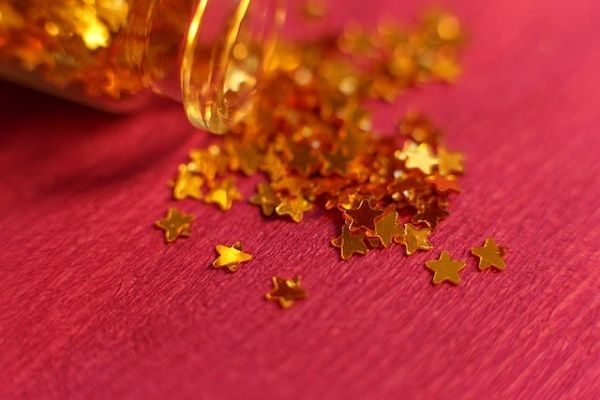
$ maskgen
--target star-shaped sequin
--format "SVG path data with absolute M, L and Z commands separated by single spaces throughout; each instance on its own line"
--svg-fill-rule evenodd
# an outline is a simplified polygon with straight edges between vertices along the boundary
M 442 176 L 437 174 L 426 177 L 426 181 L 432 184 L 437 191 L 441 193 L 454 192 L 460 192 L 460 188 L 456 179 L 453 175 Z
M 243 199 L 237 188 L 233 178 L 227 178 L 215 184 L 211 187 L 209 192 L 205 195 L 204 200 L 207 203 L 212 203 L 217 204 L 222 211 L 226 211 L 231 209 L 233 201 Z
M 375 221 L 375 230 L 374 236 L 381 241 L 384 247 L 388 247 L 392 242 L 394 238 L 400 237 L 404 235 L 404 228 L 397 223 L 398 216 L 398 212 L 394 210 L 390 210 L 385 215 Z
M 431 202 L 422 204 L 419 208 L 418 212 L 413 218 L 413 222 L 418 223 L 425 223 L 432 228 L 436 227 L 440 220 L 445 218 L 450 214 L 443 207 L 439 201 L 431 201 Z
M 342 234 L 335 238 L 331 242 L 334 247 L 340 248 L 341 255 L 342 259 L 346 260 L 350 258 L 353 254 L 361 254 L 363 255 L 367 253 L 368 249 L 364 241 L 365 237 L 363 233 L 359 232 L 354 234 L 352 233 L 347 225 L 343 225 L 342 230 Z
M 501 271 L 506 268 L 506 264 L 503 258 L 506 252 L 505 248 L 498 246 L 493 238 L 488 238 L 482 247 L 475 247 L 471 249 L 471 253 L 479 258 L 479 270 L 485 270 L 493 267 Z
M 252 255 L 248 253 L 243 252 L 241 244 L 238 240 L 233 246 L 217 245 L 216 250 L 219 255 L 217 259 L 213 262 L 213 267 L 218 269 L 221 268 L 227 268 L 231 272 L 236 272 L 241 264 L 252 260 Z
M 275 209 L 276 213 L 281 216 L 286 215 L 290 216 L 291 219 L 296 222 L 301 222 L 303 218 L 304 213 L 313 209 L 313 204 L 300 195 L 296 197 L 286 197 L 282 199 L 280 203 Z
M 446 281 L 450 282 L 456 285 L 458 285 L 461 281 L 459 273 L 465 266 L 467 264 L 463 261 L 457 260 L 453 260 L 447 251 L 443 251 L 437 260 L 431 260 L 425 262 L 426 267 L 434 272 L 432 282 L 436 285 Z
M 280 198 L 276 192 L 272 188 L 269 184 L 265 183 L 260 183 L 257 187 L 257 191 L 255 195 L 250 198 L 250 203 L 261 207 L 262 213 L 266 216 L 270 216 L 274 213 L 275 209 L 281 202 Z
M 429 175 L 432 171 L 434 166 L 438 164 L 438 160 L 436 158 L 432 153 L 429 145 L 425 143 L 421 143 L 413 150 L 408 151 L 406 154 L 406 160 L 405 164 L 408 169 L 418 169 L 425 174 Z
M 462 173 L 464 169 L 463 166 L 463 154 L 456 152 L 449 152 L 445 147 L 441 146 L 438 149 L 438 170 L 440 175 L 444 176 L 455 173 Z
M 431 231 L 431 228 L 420 228 L 420 229 L 409 223 L 404 225 L 403 234 L 402 236 L 396 239 L 396 242 L 400 243 L 405 246 L 406 255 L 410 256 L 419 250 L 423 250 L 428 251 L 432 249 L 432 244 L 429 242 L 428 237 Z
M 304 299 L 306 296 L 306 291 L 301 286 L 301 278 L 300 276 L 290 279 L 282 278 L 275 275 L 272 280 L 273 289 L 265 295 L 266 299 L 270 301 L 279 302 L 280 306 L 285 309 L 290 308 L 296 300 Z
M 181 213 L 176 208 L 170 208 L 167 213 L 165 218 L 160 220 L 156 221 L 155 226 L 164 231 L 165 242 L 169 243 L 174 241 L 179 237 L 189 237 L 191 233 L 190 229 L 190 225 L 194 219 L 193 215 Z
M 194 174 L 186 164 L 181 164 L 179 167 L 177 177 L 174 183 L 172 183 L 173 189 L 173 197 L 177 200 L 182 200 L 189 197 L 196 199 L 201 199 L 202 194 L 201 192 L 201 188 L 204 183 L 204 179 L 200 175 Z
M 368 200 L 362 200 L 357 208 L 353 209 L 346 210 L 345 213 L 349 222 L 350 229 L 354 229 L 365 228 L 374 232 L 375 228 L 375 219 L 384 213 L 383 211 L 372 207 Z

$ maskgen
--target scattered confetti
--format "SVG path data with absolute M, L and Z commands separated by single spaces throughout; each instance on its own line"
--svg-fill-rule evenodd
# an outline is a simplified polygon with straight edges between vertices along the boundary
M 443 143 L 441 131 L 422 113 L 410 108 L 399 122 L 395 135 L 381 134 L 374 129 L 369 110 L 364 105 L 369 98 L 394 102 L 406 89 L 432 82 L 454 82 L 459 70 L 457 59 L 462 40 L 460 25 L 452 15 L 438 12 L 425 16 L 416 27 L 408 29 L 387 20 L 370 31 L 353 24 L 336 37 L 301 43 L 277 41 L 264 76 L 247 112 L 230 127 L 230 133 L 206 148 L 193 149 L 186 164 L 180 167 L 176 182 L 180 184 L 179 197 L 198 198 L 207 203 L 215 203 L 224 211 L 230 210 L 234 201 L 242 198 L 233 181 L 235 173 L 248 176 L 263 175 L 266 181 L 259 182 L 248 202 L 257 206 L 266 218 L 285 217 L 297 223 L 318 206 L 340 214 L 342 222 L 341 234 L 330 242 L 339 249 L 341 258 L 346 261 L 353 256 L 402 245 L 407 255 L 433 249 L 429 237 L 442 221 L 449 216 L 450 198 L 460 192 L 459 177 L 464 170 L 462 154 L 447 149 Z M 305 6 L 317 11 L 319 2 L 310 0 Z M 192 181 L 189 174 L 198 176 L 200 180 Z
M 167 213 L 165 218 L 160 220 L 156 221 L 155 226 L 164 231 L 165 242 L 169 243 L 174 241 L 180 237 L 188 237 L 191 235 L 190 226 L 195 216 L 182 213 L 174 208 L 170 208 Z
M 474 247 L 471 249 L 471 253 L 479 258 L 479 269 L 483 271 L 492 267 L 496 268 L 498 270 L 502 271 L 506 268 L 506 264 L 503 258 L 506 253 L 506 248 L 498 246 L 493 238 L 488 238 L 482 247 Z
M 239 268 L 241 264 L 249 261 L 253 258 L 251 254 L 243 252 L 241 243 L 238 241 L 231 246 L 219 245 L 216 246 L 216 250 L 219 255 L 217 259 L 213 262 L 213 267 L 218 269 L 223 268 L 227 268 L 231 272 L 236 272 Z
M 287 279 L 275 276 L 272 279 L 273 289 L 265 295 L 265 298 L 270 301 L 275 301 L 279 302 L 280 306 L 285 309 L 290 308 L 296 300 L 300 300 L 306 298 L 306 292 L 301 286 L 301 277 L 299 276 L 291 279 Z
M 425 262 L 426 267 L 434 272 L 432 282 L 436 285 L 446 281 L 450 282 L 456 285 L 460 284 L 461 281 L 459 273 L 467 264 L 463 261 L 453 260 L 447 251 L 443 251 L 437 260 L 432 260 Z

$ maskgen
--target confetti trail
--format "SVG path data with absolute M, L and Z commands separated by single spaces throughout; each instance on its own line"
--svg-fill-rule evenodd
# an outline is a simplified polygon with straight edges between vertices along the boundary
M 243 252 L 241 243 L 238 240 L 233 246 L 217 245 L 216 250 L 219 255 L 217 259 L 213 262 L 213 267 L 217 269 L 223 268 L 227 268 L 231 272 L 236 272 L 239 268 L 241 264 L 249 261 L 253 258 L 251 254 Z
M 289 308 L 294 305 L 294 301 L 304 299 L 306 296 L 306 291 L 301 286 L 301 277 L 299 276 L 289 279 L 282 278 L 275 275 L 272 280 L 273 289 L 264 296 L 269 301 L 279 302 L 280 306 L 285 309 Z
M 169 243 L 174 241 L 180 237 L 188 237 L 191 235 L 190 226 L 195 216 L 182 213 L 174 208 L 170 208 L 167 213 L 166 218 L 156 221 L 155 226 L 164 231 L 165 242 Z
M 432 282 L 436 285 L 446 281 L 450 282 L 456 285 L 460 284 L 461 281 L 459 273 L 466 265 L 465 261 L 453 260 L 447 251 L 443 251 L 437 260 L 430 260 L 425 263 L 426 267 L 434 272 Z
M 192 149 L 187 163 L 180 166 L 173 192 L 175 199 L 187 197 L 218 205 L 223 212 L 229 210 L 241 197 L 235 185 L 234 174 L 249 176 L 261 174 L 267 179 L 257 185 L 256 192 L 249 200 L 267 217 L 282 217 L 297 223 L 318 206 L 341 213 L 341 235 L 332 241 L 344 260 L 367 253 L 374 248 L 388 248 L 398 244 L 405 246 L 408 256 L 419 250 L 430 250 L 429 234 L 449 215 L 449 198 L 460 191 L 458 176 L 464 171 L 462 154 L 448 150 L 443 144 L 441 132 L 421 113 L 411 110 L 400 120 L 395 135 L 380 135 L 374 130 L 369 110 L 362 105 L 370 98 L 393 102 L 407 88 L 431 82 L 453 82 L 458 76 L 457 56 L 462 40 L 459 23 L 451 14 L 437 13 L 425 16 L 416 27 L 408 29 L 386 21 L 371 31 L 352 26 L 338 36 L 307 43 L 278 42 L 269 61 L 266 74 L 248 112 L 230 127 L 230 133 L 205 149 Z
M 493 238 L 488 238 L 482 247 L 475 247 L 471 249 L 471 253 L 479 258 L 479 263 L 478 267 L 482 271 L 493 267 L 502 272 L 506 268 L 506 264 L 503 258 L 507 252 L 506 248 L 498 246 Z

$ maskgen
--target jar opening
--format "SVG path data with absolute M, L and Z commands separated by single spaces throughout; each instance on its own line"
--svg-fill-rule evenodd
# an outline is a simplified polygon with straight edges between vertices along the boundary
M 182 99 L 187 116 L 192 124 L 216 134 L 225 134 L 230 126 L 238 121 L 246 114 L 267 58 L 270 53 L 271 43 L 275 40 L 278 29 L 283 22 L 281 4 L 275 0 L 240 0 L 229 5 L 222 1 L 200 0 L 195 9 L 186 33 L 180 69 L 180 78 Z

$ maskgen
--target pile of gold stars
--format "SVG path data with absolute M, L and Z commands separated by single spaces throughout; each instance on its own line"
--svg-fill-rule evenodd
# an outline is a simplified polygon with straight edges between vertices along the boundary
M 400 120 L 395 136 L 375 134 L 365 102 L 370 99 L 392 102 L 407 89 L 430 82 L 453 82 L 461 71 L 456 60 L 462 37 L 459 21 L 450 14 L 437 12 L 426 15 L 415 28 L 408 29 L 390 22 L 381 23 L 373 32 L 351 27 L 339 36 L 308 43 L 279 43 L 251 110 L 241 122 L 231 127 L 231 132 L 217 144 L 190 152 L 188 162 L 179 166 L 177 177 L 171 184 L 175 200 L 190 198 L 214 204 L 225 212 L 242 197 L 236 187 L 234 173 L 249 176 L 261 173 L 267 178 L 248 201 L 258 206 L 266 217 L 286 217 L 297 223 L 317 205 L 339 213 L 343 221 L 340 235 L 331 241 L 345 261 L 355 255 L 363 255 L 374 249 L 402 245 L 409 256 L 420 250 L 432 250 L 428 236 L 449 213 L 448 205 L 451 195 L 461 192 L 457 177 L 463 173 L 463 155 L 445 148 L 439 130 L 421 113 L 411 110 Z M 429 262 L 426 267 L 435 270 L 434 283 L 448 280 L 455 283 L 461 266 L 452 266 L 448 253 L 442 253 L 440 260 Z M 240 263 L 251 259 L 249 255 L 239 258 L 242 246 L 237 242 L 226 255 L 223 246 L 217 248 L 221 256 L 213 266 L 236 270 Z M 283 287 L 300 297 L 300 281 L 273 277 L 275 292 Z M 449 278 L 444 273 L 449 263 L 454 274 Z M 288 307 L 293 296 L 279 303 Z M 166 236 L 168 241 L 177 236 L 175 232 Z M 188 235 L 189 229 L 181 229 L 180 235 Z M 496 248 L 496 253 L 500 258 L 505 252 Z M 278 297 L 270 293 L 266 298 L 273 299 Z

